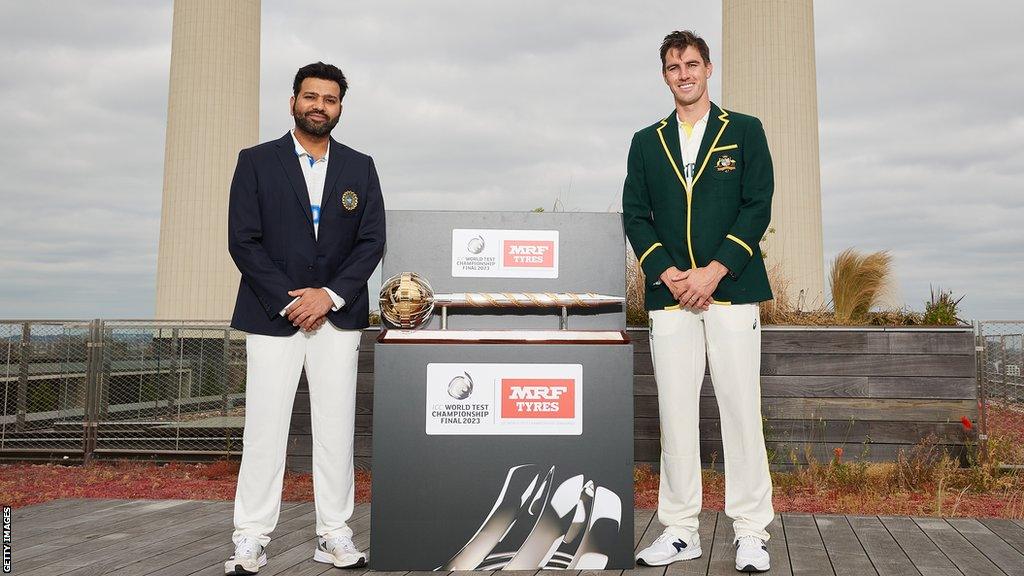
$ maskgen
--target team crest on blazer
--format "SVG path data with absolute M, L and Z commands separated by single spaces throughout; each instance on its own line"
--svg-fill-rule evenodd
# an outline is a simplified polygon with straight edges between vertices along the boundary
M 729 172 L 735 170 L 736 166 L 736 161 L 728 155 L 722 154 L 724 155 L 720 156 L 716 163 L 716 170 L 720 172 Z
M 358 197 L 356 193 L 351 190 L 347 190 L 342 194 L 341 199 L 342 206 L 347 210 L 352 211 L 356 209 L 358 205 Z

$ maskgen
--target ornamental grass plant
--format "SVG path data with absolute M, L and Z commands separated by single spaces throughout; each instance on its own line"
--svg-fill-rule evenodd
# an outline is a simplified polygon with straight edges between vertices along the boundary
M 890 284 L 892 256 L 886 251 L 862 254 L 851 247 L 839 253 L 832 263 L 829 277 L 833 309 L 836 323 L 845 325 L 852 324 L 867 324 L 869 312 L 878 305 L 886 287 Z
M 627 247 L 626 254 L 626 314 L 627 326 L 647 326 L 649 322 L 645 308 L 644 295 L 645 276 L 633 251 Z

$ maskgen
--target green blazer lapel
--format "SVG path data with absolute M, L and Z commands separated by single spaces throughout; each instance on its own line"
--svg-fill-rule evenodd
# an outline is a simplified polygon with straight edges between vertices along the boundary
M 689 191 L 683 175 L 679 167 L 681 160 L 681 151 L 678 130 L 678 124 L 675 111 L 673 110 L 669 117 L 662 121 L 660 125 L 656 130 L 667 160 L 670 164 L 680 183 L 684 190 Z
M 711 102 L 711 108 L 708 117 L 707 123 L 697 157 L 698 161 L 698 168 L 694 176 L 693 182 L 694 187 L 704 171 L 709 160 L 711 152 L 717 145 L 729 122 L 728 113 Z

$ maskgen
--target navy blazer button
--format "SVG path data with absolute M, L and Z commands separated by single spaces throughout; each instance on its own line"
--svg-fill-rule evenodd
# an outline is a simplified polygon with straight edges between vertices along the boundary
M 309 266 L 307 266 L 307 270 L 311 271 L 315 268 L 311 265 Z

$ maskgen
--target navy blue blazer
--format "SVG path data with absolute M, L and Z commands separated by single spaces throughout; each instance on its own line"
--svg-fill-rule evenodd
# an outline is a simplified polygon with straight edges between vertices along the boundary
M 293 299 L 286 292 L 305 287 L 328 287 L 346 301 L 339 311 L 328 312 L 327 318 L 336 328 L 359 329 L 368 326 L 369 304 L 367 282 L 382 257 L 385 243 L 385 211 L 377 173 L 372 158 L 331 139 L 317 239 L 315 234 L 308 192 L 291 135 L 287 132 L 282 138 L 240 151 L 231 186 L 228 213 L 228 250 L 242 275 L 230 326 L 248 333 L 287 337 L 298 329 L 278 313 Z

